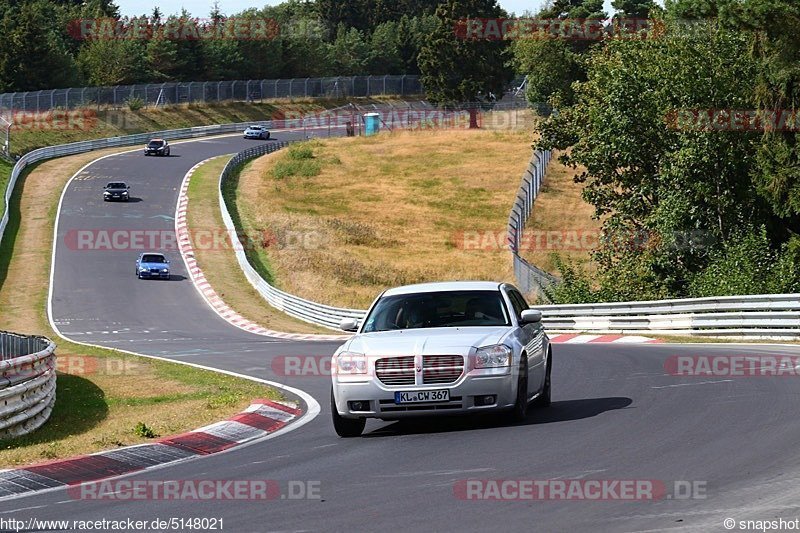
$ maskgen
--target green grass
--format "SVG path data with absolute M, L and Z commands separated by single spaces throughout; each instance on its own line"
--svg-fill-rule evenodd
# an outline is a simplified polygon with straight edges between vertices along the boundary
M 7 161 L 0 159 L 0 217 L 4 216 L 5 208 L 5 203 L 4 196 L 7 184 L 9 180 L 13 165 Z
M 140 357 L 109 349 L 84 346 L 61 339 L 50 327 L 45 313 L 48 289 L 47 279 L 52 235 L 60 188 L 66 180 L 44 175 L 38 168 L 41 163 L 26 170 L 12 196 L 7 232 L 0 246 L 0 301 L 9 297 L 6 293 L 15 294 L 15 288 L 4 286 L 9 269 L 23 254 L 32 271 L 31 287 L 24 301 L 31 311 L 31 318 L 19 323 L 17 318 L 0 314 L 0 329 L 14 329 L 21 333 L 45 335 L 57 342 L 57 356 L 63 361 L 78 357 L 97 362 L 99 368 L 126 368 L 126 372 L 70 372 L 69 364 L 59 372 L 55 405 L 48 422 L 34 433 L 20 438 L 0 440 L 0 468 L 94 452 L 118 446 L 142 443 L 146 437 L 135 429 L 139 422 L 161 436 L 184 432 L 230 416 L 245 407 L 251 400 L 264 397 L 278 399 L 284 398 L 278 390 L 253 381 L 175 363 Z M 48 197 L 39 199 L 44 217 L 22 220 L 23 191 L 33 187 L 31 180 L 50 180 L 57 184 Z M 22 223 L 45 228 L 48 239 L 21 239 Z M 32 209 L 25 198 L 26 211 Z

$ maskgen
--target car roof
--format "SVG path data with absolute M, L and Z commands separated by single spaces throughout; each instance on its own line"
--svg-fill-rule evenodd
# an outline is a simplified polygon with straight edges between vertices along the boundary
M 154 138 L 153 140 L 152 138 L 150 142 L 166 142 L 162 139 L 158 138 Z
M 260 129 L 264 126 L 258 125 L 250 125 L 249 128 L 258 129 Z
M 165 254 L 158 252 L 142 252 L 140 255 L 140 257 L 142 257 L 146 255 L 153 255 L 162 257 L 166 257 Z
M 503 283 L 498 282 L 484 281 L 449 281 L 447 282 L 434 282 L 408 285 L 390 289 L 384 292 L 383 296 L 436 292 L 465 291 L 498 291 Z

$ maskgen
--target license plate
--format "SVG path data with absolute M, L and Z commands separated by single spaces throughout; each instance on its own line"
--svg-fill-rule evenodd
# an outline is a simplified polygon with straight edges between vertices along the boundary
M 449 390 L 443 390 L 410 391 L 395 392 L 395 403 L 398 404 L 414 403 L 433 402 L 444 402 L 449 401 Z

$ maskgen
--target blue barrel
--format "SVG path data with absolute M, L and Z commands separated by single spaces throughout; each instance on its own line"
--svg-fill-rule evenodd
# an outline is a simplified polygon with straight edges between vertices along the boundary
M 368 113 L 364 115 L 365 131 L 365 135 L 369 136 L 374 135 L 378 133 L 380 129 L 380 117 L 379 113 Z

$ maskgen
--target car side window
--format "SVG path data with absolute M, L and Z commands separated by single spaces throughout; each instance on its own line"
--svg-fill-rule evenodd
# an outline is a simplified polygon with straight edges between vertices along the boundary
M 508 295 L 515 313 L 518 319 L 520 319 L 522 311 L 529 309 L 524 299 L 517 291 L 513 290 L 509 290 Z

